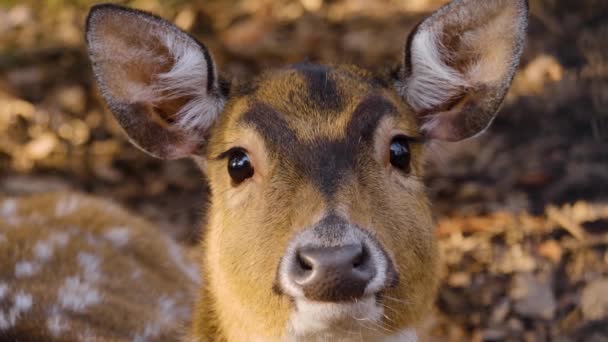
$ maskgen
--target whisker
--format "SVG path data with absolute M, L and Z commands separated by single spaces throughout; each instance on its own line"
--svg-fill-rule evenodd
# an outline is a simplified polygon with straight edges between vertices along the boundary
M 386 299 L 403 304 L 410 305 L 408 304 L 412 304 L 408 301 L 403 299 L 400 299 L 392 297 L 386 295 L 382 295 L 382 299 Z
M 359 322 L 362 326 L 366 327 L 366 329 L 374 331 L 379 331 L 379 329 L 381 329 L 385 331 L 391 331 L 385 327 L 380 323 L 376 322 L 376 321 L 366 317 L 358 318 L 353 314 L 351 317 Z M 371 327 L 367 325 L 366 324 L 366 323 L 371 324 Z
M 376 322 L 372 320 L 367 320 L 367 323 L 371 324 L 372 326 L 380 329 L 387 332 L 391 332 L 391 330 L 385 327 L 380 323 Z M 376 331 L 378 331 L 377 329 Z
M 383 317 L 387 320 L 392 323 L 397 323 L 385 313 L 383 313 Z M 387 306 L 383 306 L 383 307 L 388 308 Z

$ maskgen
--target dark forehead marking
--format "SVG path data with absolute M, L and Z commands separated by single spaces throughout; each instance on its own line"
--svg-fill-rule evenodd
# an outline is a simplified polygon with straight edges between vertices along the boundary
M 339 111 L 343 106 L 343 102 L 335 83 L 331 76 L 331 67 L 309 63 L 301 63 L 291 66 L 290 68 L 297 71 L 303 77 L 307 84 L 307 89 L 309 105 L 314 108 L 335 111 Z
M 346 174 L 355 170 L 357 159 L 361 150 L 367 148 L 380 121 L 384 116 L 396 114 L 396 108 L 386 99 L 379 95 L 371 95 L 359 103 L 346 127 L 345 138 L 341 139 L 331 139 L 321 137 L 310 142 L 301 142 L 280 113 L 265 103 L 256 102 L 251 105 L 248 111 L 243 114 L 240 121 L 254 128 L 265 140 L 270 150 L 281 158 L 285 158 L 304 176 L 311 180 L 326 198 L 331 198 Z
M 270 106 L 258 101 L 252 103 L 249 109 L 244 113 L 240 119 L 244 124 L 252 126 L 264 139 L 269 144 L 271 149 L 275 149 L 281 146 L 293 146 L 299 143 L 296 136 L 295 132 L 290 128 L 288 124 L 280 113 Z
M 361 139 L 367 142 L 370 142 L 376 129 L 382 118 L 388 115 L 393 116 L 397 114 L 397 110 L 391 102 L 385 98 L 379 95 L 370 95 L 358 104 L 352 115 L 350 120 L 346 128 L 346 140 L 353 140 Z
M 377 77 L 372 78 L 370 82 L 373 87 L 376 88 L 381 88 L 388 89 L 390 86 L 390 81 L 383 77 L 375 76 Z
M 323 195 L 327 198 L 333 197 L 340 184 L 348 173 L 354 171 L 357 158 L 358 151 L 356 142 L 340 141 L 325 139 L 320 139 L 306 145 L 298 159 L 300 167 L 304 170 L 306 175 L 312 180 Z

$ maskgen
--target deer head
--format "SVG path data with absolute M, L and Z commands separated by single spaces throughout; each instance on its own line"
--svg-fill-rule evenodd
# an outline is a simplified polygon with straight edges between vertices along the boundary
M 113 5 L 94 6 L 88 18 L 86 36 L 94 71 L 104 99 L 133 143 L 153 156 L 169 159 L 194 157 L 208 177 L 211 188 L 211 205 L 202 243 L 204 257 L 201 266 L 204 284 L 200 289 L 192 331 L 194 340 L 300 340 L 365 338 L 371 340 L 406 340 L 414 336 L 411 329 L 431 306 L 437 284 L 437 252 L 430 209 L 422 179 L 425 144 L 433 140 L 457 141 L 477 135 L 489 126 L 510 85 L 521 54 L 527 20 L 527 3 L 523 0 L 454 0 L 421 22 L 408 37 L 400 70 L 389 75 L 374 75 L 355 66 L 328 66 L 300 63 L 264 73 L 240 86 L 230 86 L 220 81 L 216 65 L 206 47 L 165 20 L 146 13 Z

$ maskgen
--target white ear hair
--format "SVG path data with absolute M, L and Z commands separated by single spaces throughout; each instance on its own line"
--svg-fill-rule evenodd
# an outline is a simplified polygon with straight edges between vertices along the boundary
M 216 80 L 218 75 L 208 75 L 215 72 L 215 68 L 209 69 L 209 55 L 205 56 L 204 50 L 193 47 L 191 43 L 187 42 L 175 35 L 165 34 L 162 41 L 172 55 L 174 63 L 170 71 L 157 75 L 158 82 L 152 85 L 152 93 L 156 99 L 162 98 L 169 99 L 184 97 L 192 98 L 175 114 L 176 120 L 175 125 L 187 131 L 206 130 L 213 124 L 224 105 L 224 99 L 220 97 L 209 97 L 209 89 L 200 84 L 207 84 L 210 77 Z
M 471 83 L 464 79 L 464 75 L 448 65 L 443 61 L 450 60 L 450 54 L 441 43 L 437 36 L 440 32 L 433 30 L 425 30 L 415 35 L 411 43 L 411 64 L 416 66 L 411 71 L 407 85 L 402 85 L 401 87 L 407 86 L 407 91 L 402 90 L 408 103 L 412 106 L 415 111 L 420 111 L 427 108 L 434 108 L 460 95 L 464 88 L 468 87 Z

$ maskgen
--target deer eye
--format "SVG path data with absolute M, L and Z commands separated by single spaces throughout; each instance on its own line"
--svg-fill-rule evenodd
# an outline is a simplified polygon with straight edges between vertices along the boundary
M 238 184 L 249 178 L 253 176 L 254 172 L 253 166 L 251 164 L 249 157 L 245 151 L 241 149 L 236 149 L 231 151 L 228 156 L 228 172 L 233 181 Z
M 409 172 L 410 168 L 410 157 L 411 159 L 408 137 L 400 135 L 394 137 L 391 142 L 390 147 L 390 163 L 396 168 L 404 172 Z

